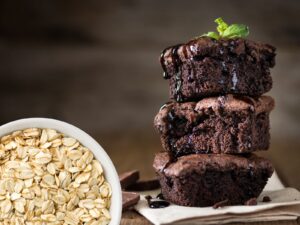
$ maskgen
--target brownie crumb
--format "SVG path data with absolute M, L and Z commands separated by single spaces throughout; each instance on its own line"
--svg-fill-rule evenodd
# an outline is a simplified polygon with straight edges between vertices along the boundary
M 268 196 L 264 196 L 262 200 L 262 202 L 271 202 L 271 198 Z
M 229 201 L 228 199 L 221 201 L 214 204 L 213 207 L 215 209 L 228 205 Z
M 251 198 L 245 202 L 245 205 L 252 206 L 253 205 L 257 205 L 257 199 L 255 198 Z

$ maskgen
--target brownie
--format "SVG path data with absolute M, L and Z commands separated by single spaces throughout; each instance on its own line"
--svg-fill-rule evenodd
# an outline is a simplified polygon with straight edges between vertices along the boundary
M 226 205 L 239 205 L 244 204 L 250 199 L 258 197 L 266 184 L 268 179 L 273 174 L 273 168 L 271 164 L 268 160 L 253 154 L 240 155 L 218 154 L 194 154 L 186 156 L 182 156 L 173 162 L 170 155 L 166 152 L 156 154 L 153 166 L 157 174 L 160 181 L 163 196 L 166 200 L 178 205 L 187 206 L 212 206 L 220 202 L 226 201 Z
M 269 112 L 274 108 L 274 100 L 268 96 L 263 96 L 256 98 L 229 95 L 205 98 L 197 102 L 192 102 L 178 103 L 174 101 L 166 104 L 162 107 L 156 116 L 154 122 L 154 126 L 160 135 L 163 148 L 167 151 L 171 152 L 173 156 L 178 157 L 184 155 L 196 153 L 226 153 L 230 154 L 247 153 L 259 150 L 267 150 L 269 146 L 269 141 L 270 137 L 269 130 Z
M 272 86 L 272 79 L 270 75 L 270 68 L 275 65 L 275 47 L 268 45 L 241 38 L 216 40 L 208 37 L 199 37 L 186 43 L 166 48 L 161 55 L 160 61 L 164 71 L 164 78 L 169 79 L 170 91 L 170 98 L 179 102 L 183 102 L 193 100 L 197 100 L 204 97 L 218 95 L 233 94 L 253 96 L 259 96 L 269 91 Z

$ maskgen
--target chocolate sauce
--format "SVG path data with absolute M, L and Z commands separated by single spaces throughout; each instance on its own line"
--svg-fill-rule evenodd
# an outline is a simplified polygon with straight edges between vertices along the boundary
M 165 62 L 164 56 L 167 50 L 171 48 L 169 47 L 167 47 L 167 48 L 163 50 L 160 56 L 160 62 L 164 72 L 163 73 L 163 78 L 165 79 L 169 79 L 170 77 L 167 71 L 166 65 Z
M 169 202 L 162 200 L 155 200 L 151 199 L 148 203 L 149 207 L 152 208 L 164 208 L 169 206 L 170 204 Z
M 175 74 L 175 98 L 177 102 L 182 102 L 183 100 L 182 91 L 181 93 L 182 83 L 182 72 L 180 67 L 182 63 L 178 54 L 178 48 L 183 44 L 180 44 L 173 47 L 171 53 L 172 61 L 174 66 Z
M 160 208 L 164 208 L 169 206 L 170 204 L 170 203 L 164 200 L 157 198 L 152 198 L 152 196 L 148 195 L 146 196 L 145 197 L 146 201 L 147 200 L 149 208 L 154 208 L 152 209 Z
M 160 107 L 159 111 L 163 110 L 165 108 L 171 103 L 173 102 L 169 101 L 167 102 Z

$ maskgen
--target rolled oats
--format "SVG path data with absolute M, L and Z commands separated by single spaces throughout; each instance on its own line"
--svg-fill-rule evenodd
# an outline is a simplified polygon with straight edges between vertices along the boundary
M 64 224 L 75 225 L 82 224 L 86 225 L 109 224 L 111 217 L 109 211 L 111 196 L 111 186 L 106 182 L 101 164 L 94 157 L 91 151 L 79 143 L 76 139 L 69 137 L 52 129 L 29 128 L 21 131 L 16 131 L 0 138 L 0 224 L 40 225 L 49 224 L 57 225 Z

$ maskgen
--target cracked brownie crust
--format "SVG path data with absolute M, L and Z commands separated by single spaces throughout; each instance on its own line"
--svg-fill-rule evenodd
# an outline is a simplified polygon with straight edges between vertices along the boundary
M 230 95 L 206 98 L 197 102 L 189 102 L 183 103 L 171 102 L 163 106 L 155 117 L 154 125 L 160 135 L 163 148 L 175 157 L 196 153 L 227 153 L 231 154 L 248 153 L 258 150 L 267 150 L 269 146 L 269 141 L 270 137 L 269 130 L 269 114 L 274 106 L 274 100 L 268 96 L 262 96 L 258 98 L 245 97 Z
M 169 79 L 170 91 L 170 98 L 180 102 L 190 101 L 209 96 L 229 94 L 233 94 L 253 96 L 259 96 L 269 91 L 272 87 L 272 79 L 270 75 L 270 68 L 275 65 L 275 47 L 268 45 L 241 38 L 216 40 L 206 37 L 200 37 L 187 43 L 174 46 L 167 48 L 162 52 L 160 60 L 164 73 L 164 78 Z
M 268 160 L 253 154 L 249 154 L 241 156 L 237 155 L 219 154 L 194 154 L 181 157 L 173 162 L 171 156 L 166 152 L 156 154 L 153 166 L 159 178 L 163 195 L 166 200 L 179 205 L 188 206 L 211 206 L 219 202 L 227 200 L 227 205 L 236 205 L 243 204 L 249 199 L 258 197 L 266 184 L 268 179 L 273 174 L 273 168 L 271 164 Z

